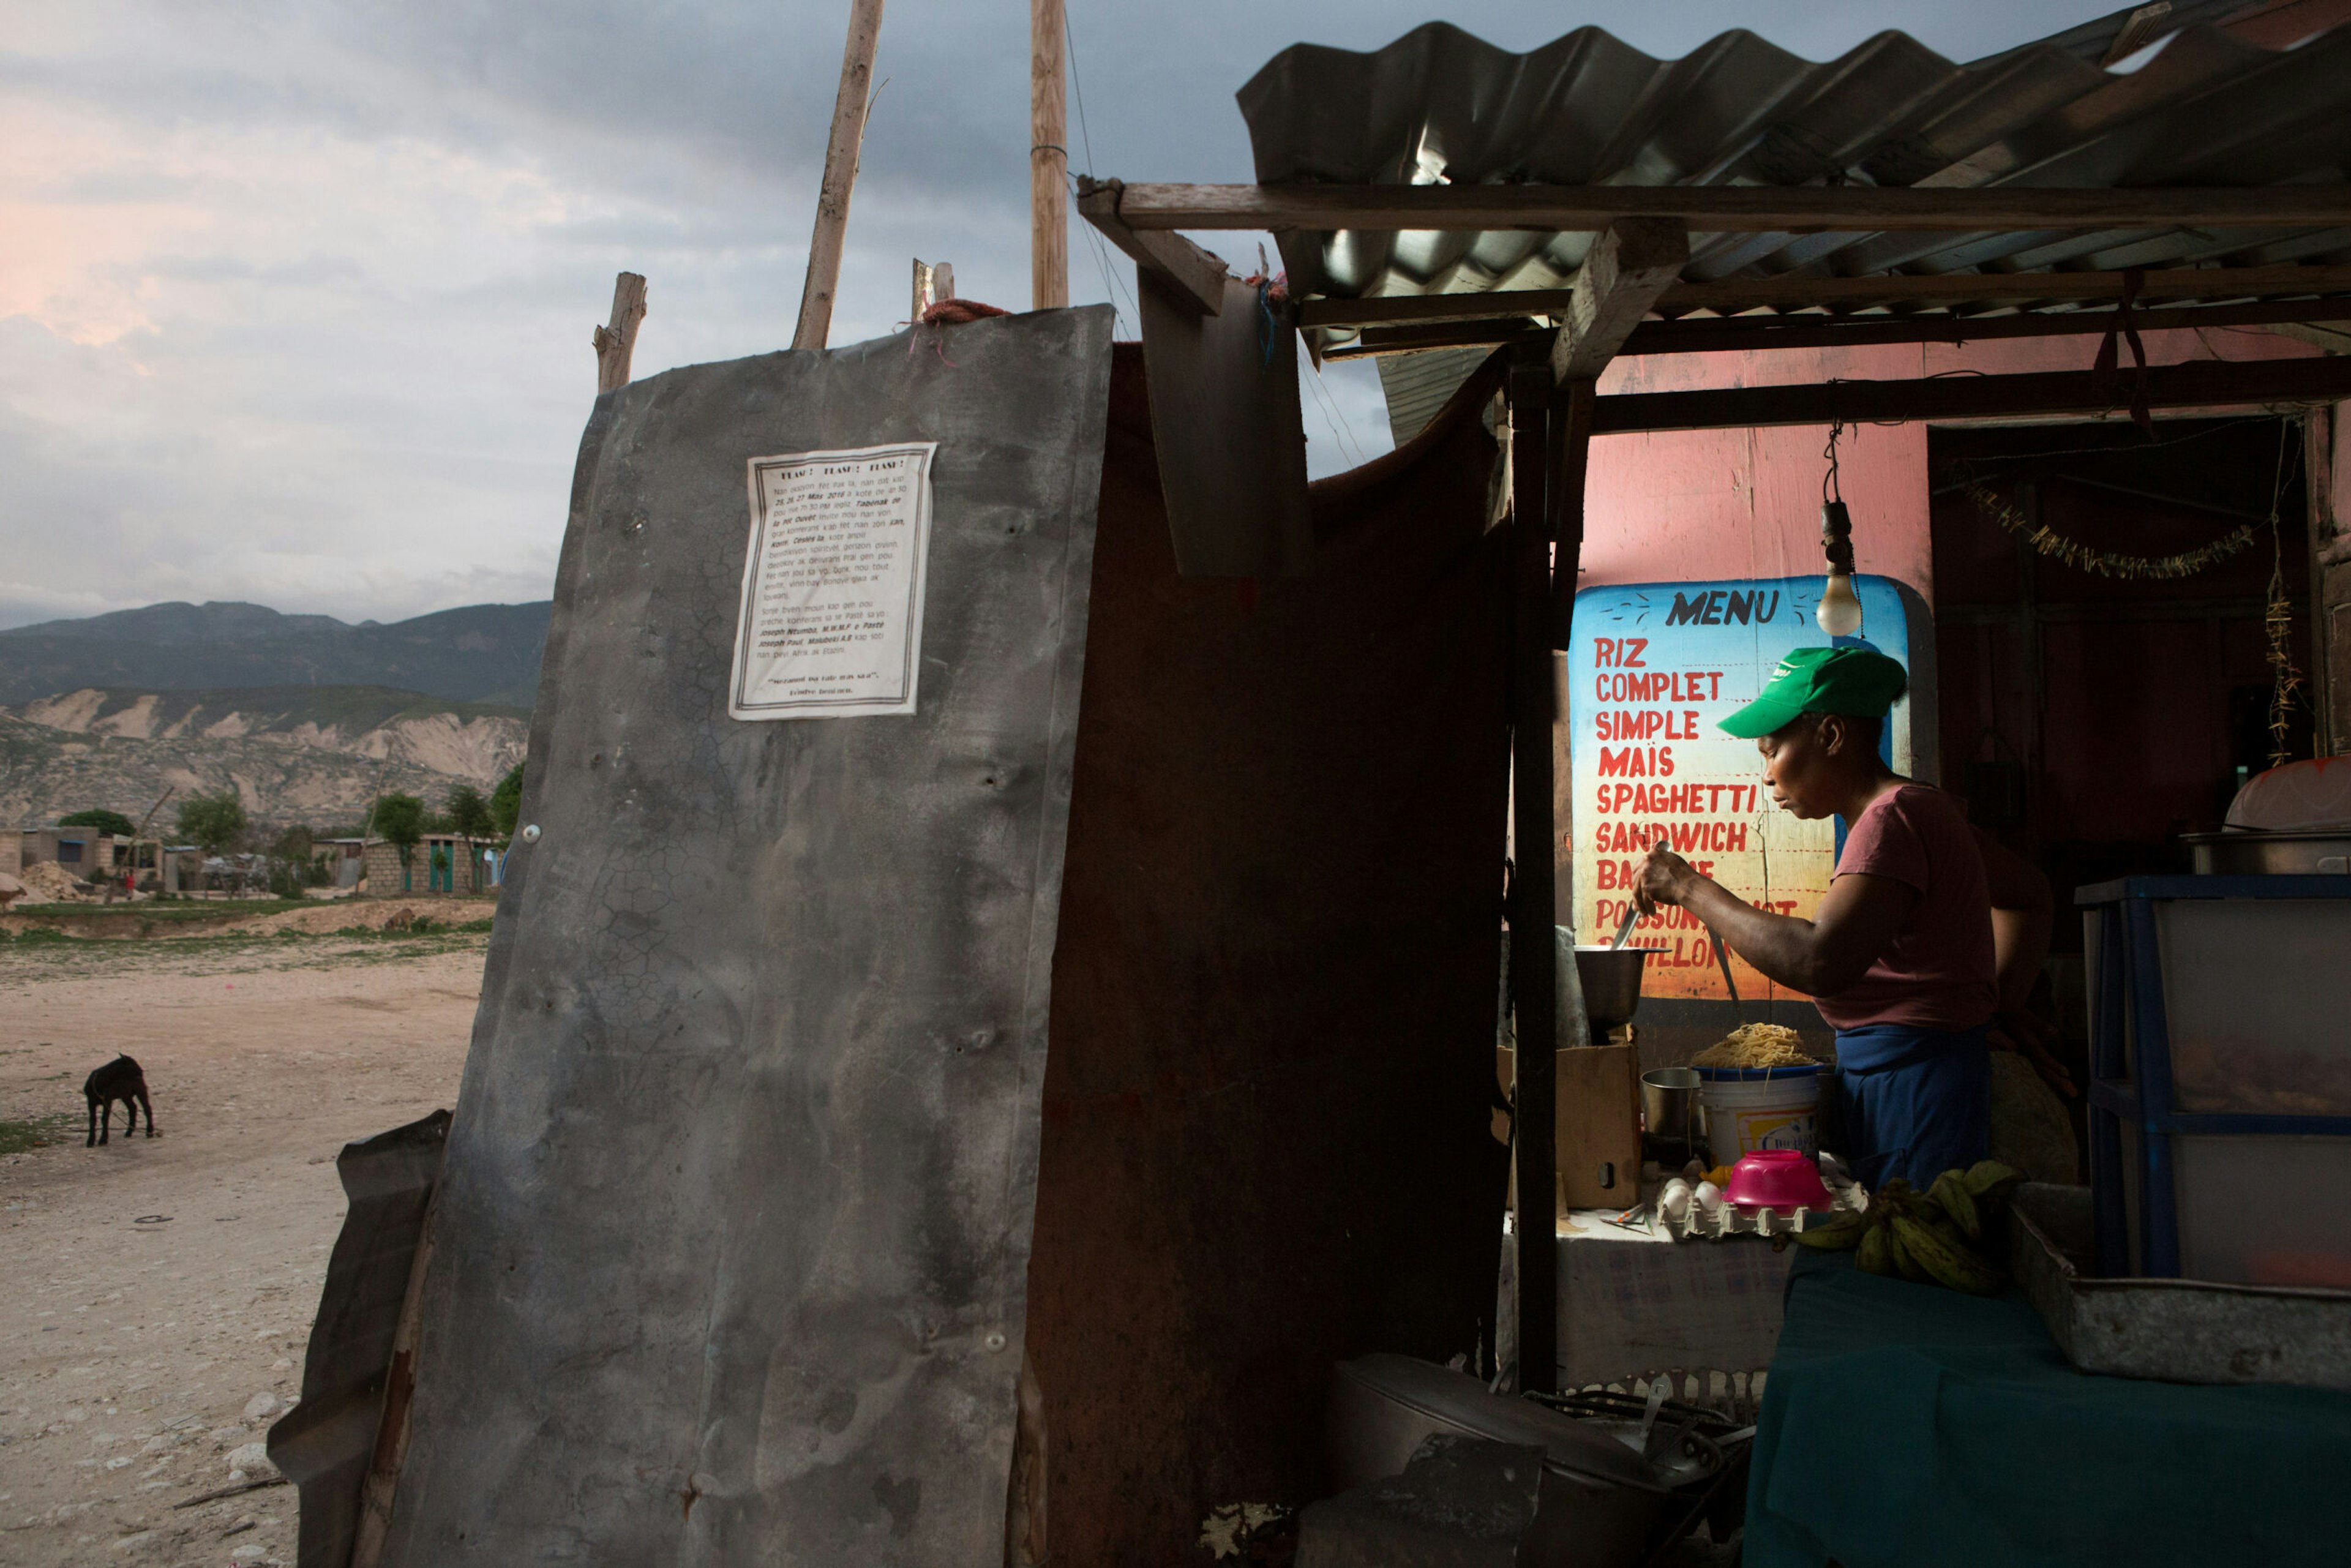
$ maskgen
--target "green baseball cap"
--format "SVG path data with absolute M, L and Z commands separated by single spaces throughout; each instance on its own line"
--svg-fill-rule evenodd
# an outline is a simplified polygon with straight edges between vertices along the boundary
M 1771 734 L 1805 714 L 1831 714 L 1859 717 L 1884 717 L 1907 688 L 1907 674 L 1897 661 L 1868 648 L 1831 646 L 1797 648 L 1782 660 L 1758 698 L 1718 724 L 1720 730 L 1739 738 L 1756 738 Z

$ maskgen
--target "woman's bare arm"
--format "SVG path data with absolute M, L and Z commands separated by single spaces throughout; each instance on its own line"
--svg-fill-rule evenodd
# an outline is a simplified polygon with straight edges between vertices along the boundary
M 1835 878 L 1810 920 L 1759 910 L 1703 875 L 1661 844 L 1650 851 L 1634 896 L 1645 914 L 1653 914 L 1659 904 L 1682 906 L 1715 930 L 1729 947 L 1771 980 L 1809 996 L 1832 996 L 1857 982 L 1883 953 L 1905 922 L 1920 894 L 1907 883 L 1877 875 L 1853 873 Z

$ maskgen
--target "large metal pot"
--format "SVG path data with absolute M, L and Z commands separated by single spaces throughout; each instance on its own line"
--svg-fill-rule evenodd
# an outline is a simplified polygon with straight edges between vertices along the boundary
M 1573 949 L 1588 1019 L 1597 1044 L 1600 1032 L 1631 1020 L 1637 1008 L 1646 957 L 1659 949 L 1628 946 L 1621 948 L 1579 945 Z
M 1482 1381 L 1445 1367 L 1395 1354 L 1374 1354 L 1336 1367 L 1327 1412 L 1331 1479 L 1336 1490 L 1346 1490 L 1400 1473 L 1423 1439 L 1433 1433 L 1448 1432 L 1543 1448 L 1546 1457 L 1539 1511 L 1517 1561 L 1532 1568 L 1632 1568 L 1675 1500 L 1667 1479 L 1639 1451 L 1593 1426 L 1525 1400 L 1490 1392 Z
M 2351 873 L 2351 829 L 2337 828 L 2312 831 L 2238 830 L 2183 834 L 2183 841 L 2189 847 L 2193 872 L 2198 874 L 2255 875 L 2302 874 L 2341 874 Z

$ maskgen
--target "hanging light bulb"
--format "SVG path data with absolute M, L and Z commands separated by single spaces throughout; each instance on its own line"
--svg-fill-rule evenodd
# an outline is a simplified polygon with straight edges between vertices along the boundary
M 1817 624 L 1832 638 L 1858 636 L 1863 624 L 1863 609 L 1853 582 L 1855 560 L 1851 538 L 1852 526 L 1848 508 L 1841 498 L 1836 448 L 1842 423 L 1833 425 L 1826 453 L 1829 467 L 1824 478 L 1822 515 L 1822 542 L 1829 570 L 1815 614 Z
M 1850 537 L 1851 526 L 1848 509 L 1841 500 L 1830 500 L 1823 507 L 1823 542 L 1829 567 L 1824 590 L 1816 609 L 1816 622 L 1831 637 L 1856 636 L 1863 624 L 1863 609 L 1852 581 L 1854 559 Z

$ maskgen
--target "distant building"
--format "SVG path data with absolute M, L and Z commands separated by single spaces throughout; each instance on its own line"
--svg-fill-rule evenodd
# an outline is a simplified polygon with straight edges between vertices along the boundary
M 497 885 L 502 859 L 494 841 L 449 833 L 426 833 L 403 862 L 397 847 L 386 841 L 369 840 L 363 846 L 362 860 L 367 892 L 370 896 L 456 895 L 489 893 Z
M 331 878 L 331 884 L 340 889 L 350 889 L 357 886 L 365 868 L 365 853 L 369 841 L 360 838 L 315 839 L 312 842 L 313 860 L 322 863 Z
M 18 836 L 18 860 L 16 871 L 41 862 L 53 862 L 77 878 L 91 881 L 110 872 L 114 862 L 114 840 L 111 834 L 88 828 L 66 828 L 53 826 L 24 829 Z

